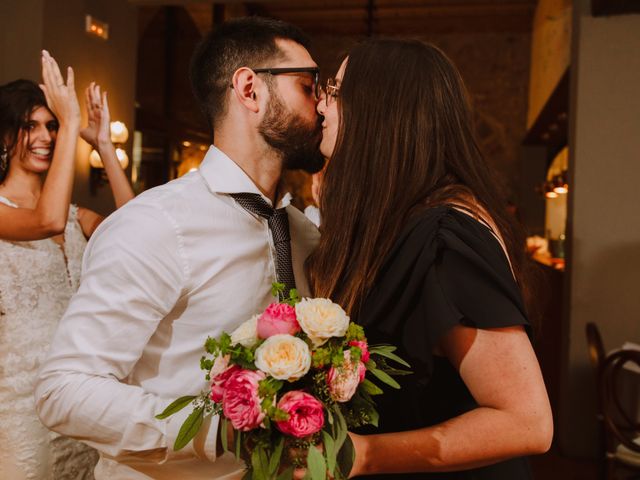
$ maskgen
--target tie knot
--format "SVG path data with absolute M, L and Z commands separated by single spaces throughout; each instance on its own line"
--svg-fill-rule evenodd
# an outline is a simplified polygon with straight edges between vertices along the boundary
M 273 208 L 263 199 L 261 195 L 253 193 L 235 193 L 230 196 L 235 199 L 236 202 L 246 210 L 263 217 L 267 219 L 271 218 L 277 211 Z

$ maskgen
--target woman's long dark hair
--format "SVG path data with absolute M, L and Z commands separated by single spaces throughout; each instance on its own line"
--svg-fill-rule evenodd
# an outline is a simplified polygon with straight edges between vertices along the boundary
M 338 98 L 341 118 L 336 146 L 325 175 L 321 196 L 322 235 L 320 243 L 306 264 L 315 296 L 329 297 L 339 303 L 352 315 L 356 315 L 359 307 L 395 241 L 411 216 L 431 206 L 449 203 L 475 204 L 493 220 L 504 240 L 516 278 L 522 287 L 524 246 L 502 198 L 476 143 L 470 106 L 461 76 L 450 60 L 437 47 L 417 41 L 376 39 L 357 45 L 350 51 Z
M 37 84 L 29 80 L 19 79 L 0 86 L 0 183 L 3 182 L 8 170 L 8 164 L 18 141 L 20 132 L 26 125 L 32 112 L 39 107 L 47 107 L 46 99 L 43 92 Z

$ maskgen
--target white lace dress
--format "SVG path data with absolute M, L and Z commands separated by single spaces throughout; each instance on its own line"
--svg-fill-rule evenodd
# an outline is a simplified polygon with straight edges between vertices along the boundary
M 45 480 L 92 479 L 94 466 L 98 459 L 96 451 L 83 444 L 51 432 L 40 423 L 34 409 L 33 386 L 38 369 L 47 354 L 53 333 L 79 283 L 82 256 L 87 243 L 77 220 L 77 207 L 72 204 L 64 234 L 64 249 L 52 239 L 16 242 L 0 240 L 0 480 Z M 15 207 L 9 200 L 0 196 L 0 202 Z

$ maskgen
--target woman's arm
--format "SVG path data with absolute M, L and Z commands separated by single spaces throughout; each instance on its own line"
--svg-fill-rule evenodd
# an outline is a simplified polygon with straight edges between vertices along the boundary
M 110 115 L 106 92 L 100 93 L 100 86 L 92 82 L 85 92 L 85 100 L 88 116 L 88 124 L 80 133 L 81 137 L 91 145 L 99 154 L 103 163 L 115 201 L 116 208 L 119 208 L 135 196 L 132 188 L 117 158 L 115 149 L 110 138 Z M 89 238 L 105 217 L 86 209 L 79 209 L 78 220 L 86 237 Z
M 458 369 L 463 380 L 480 407 L 438 425 L 406 432 L 363 436 L 351 434 L 357 455 L 351 476 L 378 473 L 403 473 L 463 470 L 483 466 L 512 457 L 542 453 L 549 449 L 553 432 L 552 414 L 539 366 L 528 338 L 522 327 L 513 327 L 485 330 L 459 326 L 453 328 L 444 338 L 440 346 L 453 365 Z
M 85 100 L 88 116 L 88 125 L 80 133 L 81 137 L 91 145 L 100 154 L 114 198 L 117 209 L 136 196 L 117 158 L 115 149 L 110 139 L 110 113 L 107 98 L 107 92 L 100 93 L 100 86 L 92 82 L 85 92 Z
M 49 107 L 57 118 L 59 125 L 51 166 L 35 209 L 15 208 L 0 204 L 0 238 L 15 241 L 23 241 L 43 239 L 63 232 L 66 224 L 73 183 L 76 145 L 80 122 L 80 112 L 75 90 L 73 69 L 68 68 L 66 85 L 55 60 L 44 50 L 42 56 L 43 89 Z

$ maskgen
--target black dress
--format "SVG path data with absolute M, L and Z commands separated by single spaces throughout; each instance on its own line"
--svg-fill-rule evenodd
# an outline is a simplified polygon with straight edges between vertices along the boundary
M 491 328 L 522 325 L 529 329 L 520 292 L 513 278 L 508 261 L 499 243 L 488 227 L 468 215 L 446 206 L 428 209 L 413 220 L 401 234 L 388 256 L 372 289 L 363 303 L 357 321 L 364 326 L 370 344 L 389 343 L 397 346 L 399 354 L 411 364 L 413 374 L 397 378 L 402 387 L 399 391 L 386 386 L 384 395 L 375 397 L 380 415 L 379 429 L 363 429 L 360 433 L 398 432 L 437 424 L 478 407 L 456 370 L 446 359 L 432 354 L 434 347 L 445 332 L 459 324 L 481 328 Z M 384 480 L 393 478 L 412 479 L 502 479 L 515 480 L 532 478 L 526 458 L 517 458 L 486 467 L 451 473 L 420 473 L 367 476 Z

